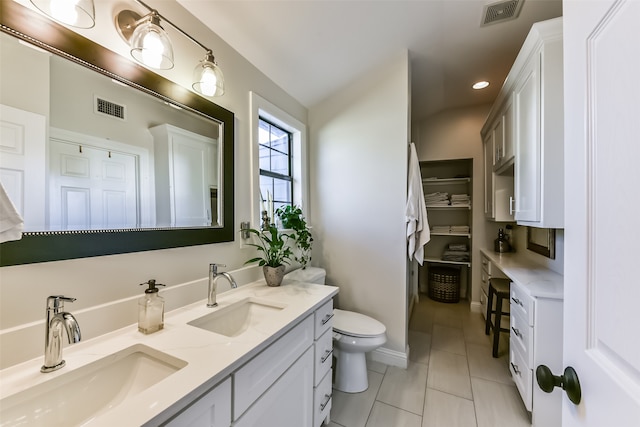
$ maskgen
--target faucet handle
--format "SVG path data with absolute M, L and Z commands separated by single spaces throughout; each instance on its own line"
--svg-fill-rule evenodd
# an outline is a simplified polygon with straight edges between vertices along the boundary
M 209 264 L 210 272 L 217 274 L 217 267 L 226 267 L 226 265 L 224 264 L 214 263 Z
M 76 298 L 70 297 L 66 297 L 62 295 L 52 295 L 54 296 L 49 296 L 47 299 L 47 308 L 49 309 L 53 308 L 57 313 L 57 310 L 62 309 L 64 305 L 64 301 L 72 302 L 76 301 Z

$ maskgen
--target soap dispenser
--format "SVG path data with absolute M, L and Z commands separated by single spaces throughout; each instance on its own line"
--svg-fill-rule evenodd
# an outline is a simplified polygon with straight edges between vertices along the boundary
M 139 310 L 138 315 L 138 330 L 146 335 L 157 331 L 163 328 L 164 324 L 164 298 L 159 296 L 157 286 L 166 286 L 162 284 L 157 284 L 154 279 L 151 279 L 146 282 L 139 285 L 148 285 L 148 289 L 145 290 L 144 296 L 139 299 L 138 306 Z

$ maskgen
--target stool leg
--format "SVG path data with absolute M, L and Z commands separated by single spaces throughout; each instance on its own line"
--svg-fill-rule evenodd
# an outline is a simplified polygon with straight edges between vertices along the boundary
M 501 331 L 502 306 L 503 298 L 498 293 L 496 296 L 496 304 L 495 323 L 494 327 L 493 348 L 493 357 L 497 359 L 498 355 L 499 339 Z
M 491 316 L 493 301 L 493 289 L 490 285 L 488 290 L 487 305 L 486 319 L 485 326 L 485 335 L 489 335 L 490 334 L 491 322 Z

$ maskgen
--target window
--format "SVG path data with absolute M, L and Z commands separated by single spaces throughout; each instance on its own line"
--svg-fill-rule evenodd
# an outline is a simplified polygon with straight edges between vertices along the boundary
M 292 135 L 291 133 L 260 117 L 259 122 L 258 139 L 259 149 L 260 183 L 261 198 L 265 203 L 269 197 L 273 202 L 273 207 L 274 211 L 279 207 L 293 204 L 292 148 Z
M 268 193 L 272 197 L 274 210 L 288 204 L 301 207 L 308 217 L 308 185 L 306 125 L 285 111 L 255 93 L 251 91 L 250 95 L 251 123 L 251 192 L 252 196 L 251 213 L 252 222 L 255 229 L 261 225 L 261 211 L 269 206 L 265 203 Z

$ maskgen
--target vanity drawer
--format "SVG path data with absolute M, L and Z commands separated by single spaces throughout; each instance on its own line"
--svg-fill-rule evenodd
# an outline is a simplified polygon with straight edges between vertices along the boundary
M 512 282 L 510 289 L 511 298 L 510 300 L 512 311 L 520 313 L 527 322 L 529 326 L 534 326 L 534 308 L 535 300 L 531 297 L 516 283 Z
M 486 296 L 488 293 L 488 282 L 490 277 L 487 272 L 483 269 L 481 273 L 481 289 L 484 293 Z
M 275 382 L 313 343 L 313 316 L 310 315 L 282 337 L 272 344 L 242 367 L 234 375 L 234 406 L 233 411 L 235 420 Z
M 333 309 L 333 300 L 331 299 L 326 303 L 316 310 L 314 314 L 315 322 L 315 339 L 317 339 L 332 327 Z
M 481 254 L 481 263 L 483 271 L 486 272 L 487 276 L 490 277 L 492 273 L 491 269 L 492 265 L 491 261 L 490 260 L 487 256 L 482 253 Z
M 488 301 L 487 293 L 483 290 L 481 289 L 480 297 L 480 301 L 482 309 L 482 314 L 486 321 L 487 305 L 487 299 Z
M 532 398 L 533 372 L 520 352 L 517 346 L 510 346 L 510 364 L 509 369 L 527 410 L 532 412 Z
M 320 427 L 325 419 L 329 416 L 332 403 L 332 375 L 329 371 L 314 390 L 314 408 L 313 427 Z
M 510 346 L 517 346 L 520 350 L 524 359 L 530 367 L 533 365 L 533 328 L 528 325 L 528 323 L 519 311 L 512 311 L 510 318 Z
M 327 330 L 315 343 L 315 350 L 314 355 L 315 359 L 314 380 L 314 385 L 318 385 L 320 381 L 332 367 L 333 339 L 333 335 L 331 330 Z

